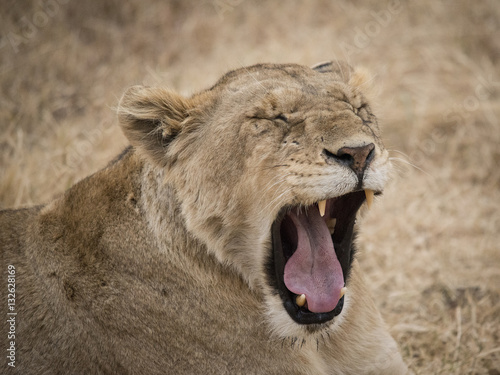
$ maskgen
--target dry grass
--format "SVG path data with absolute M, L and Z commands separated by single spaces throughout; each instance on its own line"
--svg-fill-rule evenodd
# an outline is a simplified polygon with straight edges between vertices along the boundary
M 81 178 L 105 165 L 126 143 L 111 109 L 126 87 L 138 83 L 168 86 L 186 94 L 206 87 L 228 69 L 259 62 L 295 62 L 309 64 L 337 57 L 368 68 L 376 75 L 378 112 L 397 171 L 391 185 L 372 211 L 365 215 L 360 239 L 362 267 L 389 326 L 411 368 L 418 374 L 500 374 L 500 38 L 500 4 L 496 0 L 475 2 L 467 1 L 320 1 L 287 2 L 238 0 L 179 1 L 135 1 L 79 2 L 75 0 L 2 1 L 0 7 L 0 174 L 0 207 L 17 207 L 45 202 Z

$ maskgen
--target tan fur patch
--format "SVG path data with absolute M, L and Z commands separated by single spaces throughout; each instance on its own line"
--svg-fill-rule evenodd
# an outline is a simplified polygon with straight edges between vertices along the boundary
M 0 212 L 0 242 L 2 254 L 19 268 L 19 292 L 22 301 L 17 308 L 22 321 L 18 328 L 19 373 L 161 373 L 169 371 L 181 374 L 240 373 L 332 374 L 363 373 L 403 374 L 407 369 L 369 294 L 356 261 L 342 260 L 346 273 L 345 304 L 335 316 L 305 311 L 317 321 L 303 321 L 286 302 L 287 292 L 281 284 L 277 257 L 285 253 L 273 239 L 272 229 L 288 211 L 314 209 L 318 201 L 326 200 L 326 215 L 332 215 L 334 202 L 364 203 L 363 189 L 383 191 L 391 165 L 380 137 L 377 121 L 364 94 L 367 79 L 364 73 L 355 72 L 344 62 L 323 63 L 314 69 L 294 64 L 263 64 L 228 72 L 214 87 L 187 98 L 166 89 L 135 86 L 124 93 L 117 110 L 121 126 L 132 146 L 106 168 L 76 184 L 62 196 L 42 208 Z M 330 237 L 331 258 L 341 258 Z M 355 212 L 343 221 L 354 226 Z M 345 239 L 353 235 L 346 228 Z M 340 231 L 337 224 L 330 231 Z

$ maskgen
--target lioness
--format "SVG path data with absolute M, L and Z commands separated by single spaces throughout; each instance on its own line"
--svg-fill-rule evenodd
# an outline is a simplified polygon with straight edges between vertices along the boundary
M 39 374 L 403 374 L 407 370 L 365 286 L 353 251 L 357 210 L 385 187 L 391 163 L 380 139 L 377 121 L 361 91 L 362 77 L 345 63 L 331 62 L 314 66 L 261 64 L 228 72 L 211 88 L 187 98 L 166 89 L 136 86 L 129 89 L 118 104 L 118 118 L 131 146 L 104 169 L 81 181 L 49 204 L 28 209 L 3 211 L 0 216 L 0 241 L 4 271 L 10 265 L 15 275 L 15 340 L 6 340 L 2 334 L 2 345 L 15 345 L 15 367 L 3 364 L 8 373 Z M 10 306 L 3 291 L 2 310 Z

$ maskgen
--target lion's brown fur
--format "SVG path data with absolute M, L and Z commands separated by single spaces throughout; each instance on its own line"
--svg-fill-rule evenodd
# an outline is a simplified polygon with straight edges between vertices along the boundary
M 17 266 L 18 351 L 18 374 L 83 373 L 153 374 L 158 373 L 194 374 L 247 373 L 280 374 L 359 374 L 364 373 L 401 374 L 406 370 L 394 341 L 387 332 L 374 304 L 366 291 L 358 265 L 354 261 L 345 310 L 332 324 L 305 329 L 284 316 L 278 300 L 266 282 L 265 263 L 269 253 L 269 229 L 280 208 L 288 204 L 313 204 L 323 194 L 343 193 L 346 172 L 340 168 L 334 172 L 340 186 L 312 188 L 309 183 L 320 177 L 324 162 L 314 153 L 324 143 L 339 147 L 373 141 L 377 148 L 370 188 L 382 190 L 386 178 L 387 160 L 376 122 L 359 88 L 361 81 L 347 65 L 330 65 L 322 73 L 297 65 L 261 65 L 228 73 L 215 86 L 188 99 L 160 88 L 133 87 L 123 96 L 118 109 L 120 122 L 133 147 L 104 169 L 74 185 L 64 195 L 46 205 L 18 211 L 4 210 L 0 215 L 0 244 L 3 257 Z M 287 125 L 272 121 L 278 113 L 287 113 Z

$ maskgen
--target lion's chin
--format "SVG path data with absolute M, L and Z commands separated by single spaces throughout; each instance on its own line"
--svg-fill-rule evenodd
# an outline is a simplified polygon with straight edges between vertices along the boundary
M 309 326 L 307 331 L 320 330 L 342 312 L 354 253 L 353 243 L 356 214 L 366 198 L 365 193 L 361 190 L 306 206 L 283 207 L 271 228 L 272 244 L 272 255 L 267 268 L 270 285 L 275 295 L 279 296 L 273 303 L 273 310 L 280 309 L 284 314 L 275 314 L 276 323 L 283 327 L 286 319 L 296 325 Z M 275 306 L 279 301 L 282 306 Z
M 325 333 L 332 334 L 335 332 L 336 328 L 340 326 L 349 310 L 349 304 L 350 300 L 347 296 L 344 300 L 342 313 L 330 320 L 323 323 L 309 324 L 301 324 L 292 319 L 287 311 L 283 307 L 283 303 L 280 297 L 276 295 L 268 295 L 265 300 L 267 321 L 272 335 L 278 339 L 289 339 L 293 341 L 297 340 L 300 345 L 304 339 L 307 343 L 312 342 L 316 343 L 316 339 L 322 337 Z

